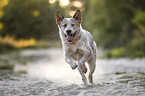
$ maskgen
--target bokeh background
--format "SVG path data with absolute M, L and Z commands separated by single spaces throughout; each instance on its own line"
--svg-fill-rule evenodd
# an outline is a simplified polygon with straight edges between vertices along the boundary
M 145 0 L 0 0 L 0 96 L 97 96 L 145 96 Z M 77 9 L 81 10 L 83 19 L 82 26 L 85 29 L 91 32 L 98 47 L 96 66 L 96 69 L 93 75 L 94 85 L 90 86 L 84 86 L 79 73 L 78 70 L 72 70 L 69 64 L 66 63 L 64 57 L 60 38 L 57 26 L 55 19 L 55 13 L 58 9 L 66 17 L 72 17 L 74 13 Z M 88 76 L 89 68 L 88 71 L 85 75 Z M 86 66 L 88 68 L 87 63 Z
M 89 30 L 92 34 L 97 44 L 98 48 L 105 52 L 105 57 L 129 57 L 133 58 L 140 57 L 145 57 L 145 0 L 0 0 L 0 53 L 6 52 L 10 50 L 14 50 L 26 48 L 36 48 L 61 47 L 61 42 L 59 38 L 58 30 L 57 26 L 55 22 L 55 12 L 58 10 L 63 13 L 67 17 L 72 17 L 77 8 L 82 11 L 83 20 L 82 25 L 84 29 Z

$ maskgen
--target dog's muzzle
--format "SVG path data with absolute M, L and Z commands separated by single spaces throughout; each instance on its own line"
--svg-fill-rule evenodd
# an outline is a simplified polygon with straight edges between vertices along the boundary
M 72 42 L 74 37 L 75 37 L 76 31 L 74 34 L 68 33 L 70 34 L 64 34 L 66 38 L 66 39 L 68 42 Z

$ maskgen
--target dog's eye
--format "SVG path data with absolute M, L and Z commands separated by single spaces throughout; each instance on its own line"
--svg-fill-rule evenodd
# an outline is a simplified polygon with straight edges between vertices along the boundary
M 64 28 L 67 27 L 67 24 L 64 24 L 63 26 Z
M 71 24 L 72 27 L 75 27 L 75 24 Z

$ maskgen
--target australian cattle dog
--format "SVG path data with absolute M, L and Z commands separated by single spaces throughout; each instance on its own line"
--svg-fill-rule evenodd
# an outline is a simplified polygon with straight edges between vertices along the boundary
M 58 26 L 59 30 L 60 37 L 61 39 L 66 61 L 71 67 L 73 69 L 77 68 L 82 77 L 82 82 L 83 80 L 84 85 L 87 85 L 87 79 L 85 75 L 85 74 L 87 71 L 87 69 L 85 65 L 85 62 L 87 62 L 89 66 L 90 71 L 89 72 L 89 77 L 88 75 L 89 83 L 92 84 L 93 84 L 93 79 L 92 75 L 94 72 L 96 65 L 96 54 L 97 48 L 93 38 L 90 32 L 86 31 L 87 30 L 82 29 L 81 22 L 82 22 L 81 11 L 78 9 L 75 13 L 73 17 L 71 18 L 65 18 L 58 10 L 56 13 L 56 22 Z

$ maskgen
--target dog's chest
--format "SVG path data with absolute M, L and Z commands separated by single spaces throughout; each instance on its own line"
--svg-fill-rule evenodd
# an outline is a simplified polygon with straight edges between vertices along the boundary
M 84 42 L 80 42 L 82 43 L 76 43 L 78 44 L 71 45 L 67 48 L 70 50 L 68 51 L 72 53 L 72 56 L 71 57 L 75 60 L 79 60 L 84 54 L 86 50 Z

